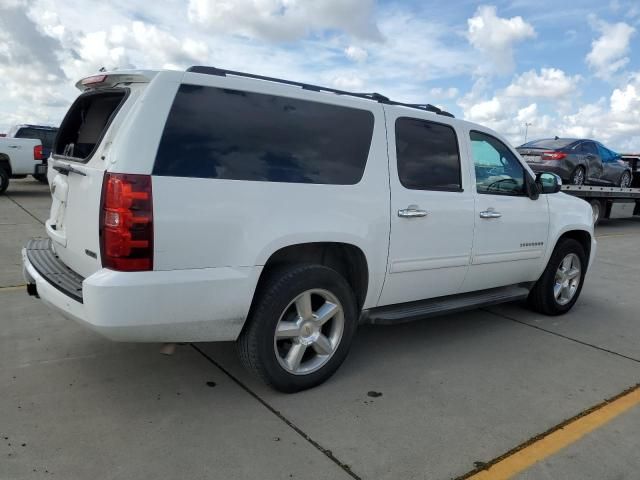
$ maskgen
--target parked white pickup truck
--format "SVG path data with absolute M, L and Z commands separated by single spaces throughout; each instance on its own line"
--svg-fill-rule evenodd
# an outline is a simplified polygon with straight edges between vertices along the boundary
M 4 193 L 8 187 L 11 178 L 19 178 L 28 175 L 39 175 L 46 174 L 47 165 L 43 162 L 44 158 L 42 143 L 39 139 L 25 138 L 0 137 L 0 194 Z

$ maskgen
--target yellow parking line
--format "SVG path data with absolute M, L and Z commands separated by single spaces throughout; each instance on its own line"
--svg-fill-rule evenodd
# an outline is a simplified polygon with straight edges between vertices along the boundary
M 626 233 L 613 233 L 611 234 L 606 234 L 596 235 L 596 240 L 597 238 L 616 237 L 620 237 L 629 235 L 633 235 L 632 234 Z
M 23 285 L 17 285 L 4 287 L 0 287 L 0 292 L 3 292 L 20 290 L 24 289 L 26 286 L 26 284 L 21 284 Z
M 640 405 L 640 384 L 615 398 L 591 409 L 585 414 L 576 417 L 547 435 L 543 434 L 537 439 L 512 453 L 506 455 L 488 468 L 465 478 L 469 480 L 504 480 L 509 479 L 540 461 L 556 453 L 560 450 L 576 442 L 589 433 L 604 425 L 633 407 Z

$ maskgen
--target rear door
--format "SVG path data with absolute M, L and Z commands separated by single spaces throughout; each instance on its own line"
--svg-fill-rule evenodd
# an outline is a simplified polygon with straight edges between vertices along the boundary
M 442 117 L 424 119 L 403 116 L 392 110 L 387 112 L 388 149 L 391 195 L 391 230 L 387 274 L 379 305 L 385 305 L 413 301 L 458 293 L 468 268 L 473 235 L 473 193 L 469 187 L 467 172 L 461 165 L 463 154 L 454 122 Z
M 603 184 L 604 183 L 612 185 L 617 185 L 625 168 L 625 164 L 619 160 L 619 156 L 614 152 L 599 144 L 598 145 L 598 149 L 600 153 L 602 160 L 603 173 L 601 179 Z
M 138 94 L 129 88 L 109 88 L 92 90 L 82 94 L 73 104 L 62 122 L 48 173 L 52 197 L 52 205 L 49 218 L 45 224 L 48 235 L 52 239 L 54 250 L 65 264 L 78 273 L 86 277 L 100 268 L 99 231 L 99 211 L 102 185 L 112 138 L 116 128 Z

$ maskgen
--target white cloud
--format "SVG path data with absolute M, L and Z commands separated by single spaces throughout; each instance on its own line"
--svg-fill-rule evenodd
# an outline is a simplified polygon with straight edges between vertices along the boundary
M 491 65 L 483 67 L 481 73 L 486 74 L 498 73 L 503 74 L 512 71 L 514 66 L 514 45 L 529 38 L 534 38 L 536 34 L 533 26 L 528 23 L 518 16 L 507 19 L 499 17 L 495 6 L 484 5 L 479 7 L 474 16 L 468 19 L 468 26 L 467 37 L 473 47 L 482 52 Z
M 574 93 L 580 80 L 579 74 L 573 77 L 567 76 L 563 70 L 552 68 L 542 68 L 539 75 L 535 70 L 531 70 L 516 77 L 512 83 L 505 90 L 505 95 L 515 97 L 532 97 L 555 98 L 563 97 L 568 95 Z
M 635 32 L 635 28 L 623 22 L 612 24 L 602 21 L 591 19 L 594 26 L 601 34 L 599 38 L 593 41 L 591 50 L 586 57 L 586 61 L 590 68 L 594 70 L 596 75 L 601 78 L 607 79 L 625 67 L 629 62 L 628 54 L 630 41 Z
M 248 37 L 279 41 L 290 41 L 302 38 L 313 32 L 328 29 L 336 29 L 359 38 L 377 41 L 383 39 L 373 18 L 374 0 L 335 0 L 313 1 L 278 0 L 189 0 L 188 11 L 189 21 L 207 28 L 213 28 L 233 34 L 240 34 Z
M 363 88 L 364 84 L 362 79 L 354 75 L 344 75 L 333 78 L 331 83 L 337 88 L 343 90 L 359 90 Z
M 445 99 L 450 100 L 456 98 L 459 94 L 459 90 L 454 87 L 444 88 L 436 87 L 429 90 L 430 97 L 438 99 Z
M 347 57 L 350 59 L 360 63 L 366 61 L 368 56 L 368 52 L 364 49 L 358 46 L 350 45 L 344 50 Z

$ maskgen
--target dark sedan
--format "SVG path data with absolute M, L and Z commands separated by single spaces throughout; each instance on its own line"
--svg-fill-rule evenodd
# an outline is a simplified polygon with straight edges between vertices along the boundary
M 628 164 L 621 159 L 620 155 L 605 147 L 601 143 L 588 139 L 582 139 L 560 138 L 556 138 L 531 141 L 520 146 L 517 150 L 523 158 L 535 172 L 551 172 L 560 176 L 565 183 L 576 185 L 588 184 L 593 185 L 610 185 L 627 187 L 631 184 L 632 174 Z

